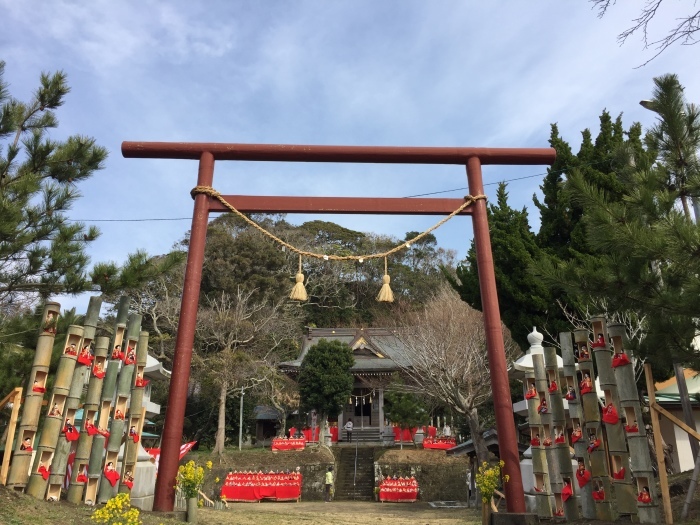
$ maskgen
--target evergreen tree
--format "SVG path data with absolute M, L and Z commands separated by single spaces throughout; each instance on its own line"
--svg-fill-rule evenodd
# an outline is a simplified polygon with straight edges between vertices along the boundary
M 25 103 L 11 97 L 3 78 L 5 62 L 0 61 L 0 142 L 0 182 L 0 307 L 6 312 L 24 299 L 31 303 L 37 296 L 46 296 L 56 293 L 76 293 L 86 290 L 90 284 L 86 271 L 89 259 L 85 251 L 86 246 L 98 236 L 98 229 L 67 221 L 66 213 L 80 196 L 76 184 L 90 177 L 95 171 L 103 168 L 107 153 L 105 148 L 98 146 L 93 138 L 76 135 L 62 141 L 53 140 L 48 137 L 49 130 L 59 125 L 54 111 L 62 105 L 69 90 L 65 73 L 41 74 L 40 84 L 31 101 Z
M 323 419 L 328 416 L 337 416 L 351 394 L 354 380 L 350 370 L 354 363 L 353 350 L 347 344 L 336 340 L 330 341 L 322 339 L 309 349 L 301 365 L 298 380 L 301 406 L 307 410 L 316 409 Z
M 700 113 L 695 105 L 686 103 L 681 86 L 675 74 L 654 78 L 655 87 L 653 99 L 644 104 L 659 115 L 660 120 L 645 137 L 646 151 L 640 139 L 641 127 L 634 125 L 625 143 L 613 142 L 618 151 L 612 152 L 615 186 L 606 186 L 580 169 L 570 173 L 565 190 L 572 194 L 572 200 L 583 212 L 580 223 L 586 233 L 588 252 L 566 261 L 542 261 L 538 270 L 548 282 L 578 296 L 605 298 L 610 310 L 631 311 L 646 323 L 646 335 L 637 351 L 643 357 L 652 357 L 652 364 L 667 373 L 675 361 L 699 367 L 700 359 L 690 343 L 699 332 L 700 304 L 697 299 L 700 288 L 700 265 L 697 248 L 700 244 L 700 227 L 693 223 L 687 200 L 698 198 L 700 191 L 697 151 L 700 146 Z
M 403 430 L 415 428 L 427 424 L 428 420 L 428 412 L 425 405 L 421 399 L 417 394 L 403 390 L 403 381 L 394 381 L 387 390 L 384 397 L 385 403 L 384 409 L 385 417 Z M 404 441 L 400 440 L 401 449 Z
M 526 208 L 519 211 L 510 207 L 505 183 L 501 183 L 498 187 L 495 204 L 488 205 L 488 215 L 499 303 L 502 321 L 522 348 L 527 348 L 527 335 L 534 326 L 548 326 L 554 334 L 561 321 L 561 314 L 556 306 L 548 289 L 540 279 L 529 271 L 530 266 L 543 255 L 529 226 Z M 481 310 L 481 299 L 475 246 L 473 241 L 466 260 L 456 268 L 456 278 L 445 272 L 450 283 L 464 301 L 474 308 Z

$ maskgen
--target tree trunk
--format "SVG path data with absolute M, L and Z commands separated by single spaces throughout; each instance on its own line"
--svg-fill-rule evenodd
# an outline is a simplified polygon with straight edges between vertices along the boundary
M 480 423 L 477 410 L 476 408 L 473 408 L 465 414 L 469 427 L 472 441 L 474 445 L 477 462 L 477 466 L 488 460 L 488 450 L 483 435 L 483 430 Z
M 223 379 L 220 388 L 217 429 L 215 439 L 215 445 L 212 453 L 214 454 L 223 455 L 225 442 L 226 409 L 226 400 L 228 392 L 228 381 Z

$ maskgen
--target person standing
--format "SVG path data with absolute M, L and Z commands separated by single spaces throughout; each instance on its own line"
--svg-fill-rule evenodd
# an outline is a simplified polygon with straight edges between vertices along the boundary
M 347 440 L 348 442 L 352 442 L 352 434 L 354 425 L 353 424 L 352 419 L 348 419 L 344 427 L 346 431 L 347 436 Z
M 333 467 L 329 466 L 327 471 L 325 475 L 325 502 L 331 502 L 331 492 L 334 480 L 333 471 Z

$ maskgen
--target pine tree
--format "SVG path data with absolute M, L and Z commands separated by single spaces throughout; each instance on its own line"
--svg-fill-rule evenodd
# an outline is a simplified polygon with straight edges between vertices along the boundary
M 428 422 L 428 412 L 423 402 L 418 395 L 402 390 L 404 387 L 403 382 L 394 380 L 393 384 L 390 387 L 385 393 L 384 397 L 385 401 L 384 412 L 386 418 L 396 425 L 402 430 L 415 428 L 424 425 Z M 403 439 L 400 442 L 401 450 L 403 447 Z
M 66 213 L 80 196 L 76 185 L 103 167 L 108 152 L 91 138 L 78 135 L 60 141 L 49 138 L 49 129 L 57 127 L 58 123 L 54 110 L 60 107 L 69 91 L 65 73 L 41 74 L 39 87 L 29 102 L 25 103 L 11 97 L 3 78 L 5 62 L 0 61 L 0 142 L 0 178 L 0 307 L 6 312 L 11 311 L 20 303 L 30 302 L 38 296 L 45 297 L 54 293 L 75 293 L 85 290 L 90 283 L 86 270 L 89 260 L 85 248 L 99 233 L 96 228 L 68 221 Z
M 549 282 L 577 295 L 605 298 L 610 309 L 635 312 L 639 318 L 645 318 L 647 335 L 637 352 L 643 357 L 650 357 L 657 368 L 669 370 L 675 361 L 696 367 L 700 365 L 700 358 L 690 344 L 699 331 L 700 305 L 697 298 L 700 291 L 700 227 L 692 221 L 687 200 L 698 197 L 698 168 L 697 151 L 700 144 L 700 114 L 694 105 L 684 103 L 683 90 L 675 74 L 655 78 L 654 98 L 646 105 L 659 114 L 660 120 L 644 139 L 649 150 L 644 151 L 636 127 L 626 146 L 618 149 L 619 159 L 627 159 L 614 167 L 621 192 L 610 192 L 580 172 L 573 172 L 567 182 L 567 189 L 584 212 L 582 223 L 586 228 L 589 253 L 564 262 L 549 262 L 541 265 L 542 274 Z

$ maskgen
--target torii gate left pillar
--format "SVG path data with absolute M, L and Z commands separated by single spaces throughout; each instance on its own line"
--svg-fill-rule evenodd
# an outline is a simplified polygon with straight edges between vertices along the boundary
M 555 151 L 550 148 L 455 148 L 421 147 L 330 146 L 193 143 L 122 142 L 122 152 L 125 158 L 151 158 L 199 160 L 198 186 L 213 186 L 214 160 L 421 164 L 453 164 L 466 166 L 470 195 L 483 194 L 481 166 L 485 164 L 518 165 L 551 165 L 555 159 Z M 203 194 L 196 194 L 182 300 L 162 443 L 154 504 L 154 511 L 171 511 L 174 505 L 174 486 L 177 473 L 199 297 L 209 211 L 227 211 L 220 203 Z M 524 513 L 526 509 L 519 460 L 517 435 L 514 423 L 505 356 L 485 200 L 479 200 L 463 213 L 473 215 L 475 243 L 490 372 L 494 400 L 500 457 L 505 462 L 504 473 L 511 477 L 505 488 L 508 512 Z M 424 199 L 225 196 L 226 200 L 243 212 L 407 214 L 448 215 L 464 201 L 458 199 Z

